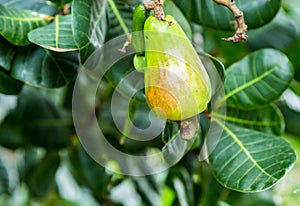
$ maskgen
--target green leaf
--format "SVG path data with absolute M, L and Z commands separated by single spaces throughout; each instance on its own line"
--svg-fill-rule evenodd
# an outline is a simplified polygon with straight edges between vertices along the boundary
M 182 156 L 187 150 L 191 151 L 192 150 L 197 149 L 201 146 L 202 142 L 202 139 L 206 134 L 209 127 L 208 122 L 209 121 L 202 113 L 197 117 L 198 119 L 198 125 L 199 123 L 198 129 L 193 139 L 189 141 L 184 141 L 180 140 L 181 138 L 179 134 L 180 132 L 180 126 L 178 122 L 170 121 L 171 120 L 166 121 L 165 127 L 161 135 L 162 142 L 166 144 L 165 145 L 162 151 L 163 151 L 164 158 L 169 162 L 174 162 L 172 163 L 179 161 L 182 157 Z
M 169 142 L 174 136 L 178 135 L 179 128 L 179 124 L 178 123 L 173 121 L 167 120 L 163 131 L 161 135 L 162 142 L 166 143 L 165 144 Z
M 249 38 L 248 36 L 247 44 L 251 50 L 256 50 L 262 48 L 271 48 L 280 49 L 280 50 L 284 49 L 292 43 L 294 42 L 297 36 L 297 30 L 298 22 L 291 18 L 287 15 L 281 10 L 278 14 L 270 23 L 263 27 L 258 29 L 249 31 L 248 34 Z
M 62 9 L 64 6 L 72 2 L 72 0 L 50 0 L 51 2 L 57 6 L 57 7 Z
M 276 100 L 288 87 L 293 77 L 293 68 L 287 57 L 282 53 L 276 50 L 270 49 L 265 49 L 252 53 L 229 67 L 226 72 L 226 78 L 224 83 L 226 95 L 217 102 L 222 103 L 225 101 L 231 107 L 243 109 L 252 109 L 264 106 Z
M 15 55 L 17 48 L 17 47 L 11 44 L 6 40 L 2 37 L 0 37 L 0 67 L 1 67 L 7 70 L 10 70 L 11 66 L 11 63 Z
M 0 194 L 7 193 L 8 193 L 9 189 L 9 179 L 7 170 L 2 160 L 0 158 Z
M 137 81 L 137 79 L 127 78 L 126 81 L 123 81 L 126 76 L 131 72 L 134 71 L 133 64 L 133 58 L 134 54 L 130 55 L 128 55 L 114 63 L 105 74 L 105 77 L 113 88 L 116 88 L 118 85 L 118 91 L 122 94 L 126 96 L 131 97 L 133 93 L 134 95 L 134 100 L 136 100 L 141 103 L 145 103 L 146 101 L 145 95 L 142 90 L 137 91 L 136 87 L 142 83 L 144 82 L 140 81 Z M 143 77 L 143 73 L 139 73 L 135 75 L 140 75 L 140 78 L 142 81 Z
M 21 91 L 23 84 L 20 82 L 14 79 L 5 71 L 0 67 L 0 93 L 1 93 L 9 95 L 17 94 Z
M 283 106 L 280 106 L 281 111 L 283 114 L 285 119 L 286 125 L 286 132 L 291 134 L 298 135 L 299 137 L 300 133 L 299 123 L 300 121 L 300 113 L 295 111 L 292 109 L 286 106 L 282 105 Z
M 186 206 L 190 205 L 188 200 L 188 195 L 185 190 L 185 183 L 178 178 L 174 178 L 173 182 L 175 190 L 177 194 L 180 205 Z
M 232 206 L 226 202 L 222 201 L 218 201 L 217 206 Z
M 228 9 L 223 6 L 217 4 L 212 0 L 188 0 L 184 1 L 180 0 L 176 0 L 174 1 L 183 12 L 188 20 L 211 28 L 223 30 L 234 30 L 234 17 L 232 13 Z M 266 24 L 276 15 L 281 5 L 281 0 L 255 0 L 249 1 L 239 0 L 235 0 L 237 6 L 243 11 L 245 19 L 249 29 L 256 28 Z
M 52 16 L 59 13 L 59 11 L 55 6 L 50 4 L 46 1 L 42 0 L 25 0 L 27 1 L 21 0 L 0 0 L 0 4 L 1 4 L 7 7 L 10 7 L 22 10 L 30 10 L 35 11 L 39 13 L 46 14 Z
M 47 149 L 58 149 L 66 147 L 69 141 L 69 133 L 68 126 L 71 125 L 71 121 L 63 116 L 62 112 L 50 101 L 36 92 L 26 91 L 19 96 L 17 110 L 20 115 L 21 119 L 20 120 L 22 129 L 22 133 L 26 141 L 34 145 L 43 147 Z
M 21 180 L 26 179 L 26 178 L 30 172 L 30 169 L 39 162 L 42 157 L 42 156 L 41 152 L 40 154 L 37 148 L 27 148 L 23 151 L 22 155 L 18 161 L 18 169 L 19 175 Z
M 107 41 L 115 37 L 120 35 L 129 33 L 131 30 L 134 3 L 138 3 L 136 2 L 127 2 L 119 0 L 115 1 L 109 1 L 110 5 L 108 9 L 108 29 L 106 37 L 106 41 Z
M 299 125 L 300 119 L 300 96 L 293 92 L 293 91 L 289 89 L 287 90 L 286 90 L 281 99 L 283 100 L 278 103 L 280 109 L 284 117 L 284 118 L 286 125 L 286 132 L 290 134 L 299 135 L 300 135 L 300 129 Z
M 276 201 L 274 197 L 274 191 L 272 190 L 268 190 L 266 191 L 265 191 L 257 193 L 248 193 L 246 194 L 238 192 L 232 191 L 230 191 L 227 197 L 227 202 L 231 205 L 253 206 L 261 205 L 266 206 L 277 206 Z
M 181 205 L 193 205 L 195 201 L 194 194 L 194 190 L 193 179 L 191 175 L 185 167 L 176 167 L 171 170 L 170 169 L 170 174 L 168 176 L 169 180 L 166 180 L 171 183 L 169 183 L 174 189 L 177 194 L 177 200 L 180 204 Z
M 284 177 L 287 172 L 293 165 L 296 160 L 296 153 L 285 140 L 279 137 L 243 128 L 229 124 L 223 125 L 220 121 L 216 119 L 216 123 L 223 129 L 223 133 L 216 145 L 209 158 L 213 172 L 218 181 L 224 186 L 231 189 L 243 192 L 255 192 L 265 190 L 271 187 Z
M 78 56 L 78 52 L 58 53 L 54 52 L 38 47 L 28 47 L 23 52 L 19 52 L 16 57 L 13 63 L 12 70 L 12 76 L 17 79 L 28 84 L 40 87 L 53 88 L 60 87 L 65 85 L 75 78 L 79 64 Z
M 226 116 L 216 113 L 211 113 L 214 117 L 226 120 L 226 121 L 236 125 L 245 127 L 246 128 L 257 130 L 259 131 L 276 135 L 282 135 L 284 132 L 284 120 L 282 115 L 280 111 L 277 107 L 276 105 L 272 104 L 262 108 L 253 110 L 242 110 L 234 108 L 227 108 L 226 115 Z
M 22 179 L 27 185 L 32 195 L 40 197 L 47 195 L 51 190 L 55 189 L 55 175 L 57 170 L 60 163 L 60 159 L 57 151 L 50 151 L 52 152 L 47 152 L 44 157 L 40 159 L 36 162 L 36 160 L 33 161 L 35 162 L 27 162 L 25 161 L 24 163 L 27 168 L 23 174 L 22 175 Z M 27 167 L 26 164 L 30 164 Z
M 32 30 L 38 27 L 40 27 L 46 25 L 48 16 L 43 14 L 40 14 L 36 12 L 24 10 L 20 10 L 3 6 L 4 5 L 0 5 L 0 34 L 10 42 L 13 44 L 17 45 L 22 46 L 30 44 L 30 42 L 27 37 L 27 34 Z
M 77 47 L 74 41 L 72 30 L 71 21 L 71 15 L 67 15 L 65 16 L 56 16 L 55 21 L 48 25 L 43 27 L 41 27 L 31 31 L 28 35 L 28 39 L 32 42 L 44 48 L 59 52 L 64 52 L 77 50 Z
M 289 19 L 292 20 L 298 24 L 296 24 L 297 28 L 297 37 L 296 41 L 291 44 L 286 50 L 285 48 L 285 53 L 286 53 L 290 60 L 293 64 L 295 69 L 295 79 L 300 82 L 300 26 L 298 22 L 300 21 L 300 7 L 298 6 L 298 2 L 294 0 L 291 0 L 287 1 L 283 1 L 283 8 L 284 8 Z
M 18 113 L 14 110 L 8 114 L 3 121 L 0 126 L 0 145 L 10 149 L 16 149 L 20 147 L 24 147 L 26 144 L 22 135 L 21 126 L 21 119 Z
M 143 177 L 134 177 L 134 182 L 136 186 L 136 190 L 143 200 L 143 202 L 147 205 L 161 205 L 162 200 L 161 199 L 158 182 L 154 180 L 155 176 L 145 176 Z
M 163 146 L 162 152 L 164 159 L 169 165 L 172 165 L 176 163 L 181 160 L 181 159 L 189 149 L 193 143 L 194 141 L 194 139 L 188 140 L 189 141 L 183 140 L 183 138 L 179 135 L 180 131 L 178 130 L 176 134 L 171 137 L 170 141 L 168 141 L 164 147 Z
M 161 193 L 161 197 L 162 201 L 161 200 L 162 205 L 166 206 L 170 206 L 174 205 L 174 200 L 176 196 L 175 192 L 167 186 L 163 186 Z
M 82 64 L 96 48 L 101 46 L 104 41 L 105 36 L 106 32 L 107 26 L 106 14 L 107 0 L 100 1 L 98 0 L 74 0 L 72 6 L 72 26 L 74 37 L 74 39 L 78 49 L 80 50 L 80 53 Z
M 288 47 L 285 53 L 286 53 L 293 65 L 295 69 L 295 73 L 294 77 L 299 83 L 300 81 L 300 55 L 299 57 L 300 51 L 300 36 L 298 36 L 297 40 L 291 45 Z
M 69 163 L 70 170 L 76 181 L 81 185 L 87 186 L 88 187 L 93 191 L 96 193 L 101 194 L 102 191 L 105 190 L 106 185 L 108 178 L 108 177 L 105 172 L 105 168 L 101 166 L 91 158 L 85 150 L 80 144 L 77 140 L 69 151 Z
M 202 164 L 201 164 L 199 169 L 194 172 L 194 174 L 197 172 L 199 176 L 198 178 L 199 178 L 201 182 L 198 182 L 200 192 L 198 192 L 199 199 L 200 205 L 207 206 L 212 206 L 212 205 L 216 206 L 218 202 L 218 199 L 214 197 L 220 197 L 222 193 L 222 192 L 226 191 L 226 188 L 222 187 L 217 181 L 214 177 L 211 171 L 211 169 L 208 163 L 206 162 Z

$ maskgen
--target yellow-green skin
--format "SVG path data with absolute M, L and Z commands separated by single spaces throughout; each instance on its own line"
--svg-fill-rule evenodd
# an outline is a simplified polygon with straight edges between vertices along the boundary
M 165 21 L 159 20 L 152 16 L 148 17 L 144 25 L 145 53 L 146 64 L 145 73 L 145 92 L 148 104 L 156 116 L 160 118 L 165 118 L 171 120 L 181 120 L 189 118 L 205 110 L 211 97 L 211 87 L 209 77 L 205 69 L 193 47 L 184 32 L 174 18 L 166 14 Z
M 145 8 L 143 4 L 138 4 L 140 5 L 137 5 L 134 11 L 132 21 L 132 40 L 131 38 L 132 45 L 136 53 L 140 55 L 143 54 L 144 50 L 144 45 L 143 32 L 143 27 L 146 20 L 149 16 L 149 13 Z

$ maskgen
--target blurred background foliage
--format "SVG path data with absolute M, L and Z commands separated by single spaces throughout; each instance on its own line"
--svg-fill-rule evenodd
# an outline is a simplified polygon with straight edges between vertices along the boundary
M 24 205 L 79 205 L 97 206 L 102 205 L 162 205 L 245 206 L 263 205 L 267 206 L 280 205 L 285 206 L 298 205 L 300 201 L 299 159 L 291 171 L 275 186 L 262 192 L 254 189 L 249 194 L 238 187 L 233 190 L 218 176 L 218 167 L 211 158 L 210 163 L 198 161 L 198 154 L 211 121 L 203 114 L 199 114 L 200 128 L 194 144 L 184 157 L 168 170 L 160 174 L 143 177 L 131 177 L 113 173 L 96 163 L 85 151 L 76 135 L 72 120 L 72 94 L 75 80 L 80 67 L 92 52 L 102 44 L 122 34 L 130 32 L 133 9 L 142 0 L 25 0 L 0 0 L 0 205 L 7 206 Z M 215 66 L 224 78 L 225 89 L 229 94 L 235 86 L 232 82 L 236 80 L 242 72 L 249 72 L 248 78 L 257 79 L 252 72 L 269 71 L 276 67 L 276 73 L 272 74 L 266 81 L 272 88 L 259 84 L 259 89 L 267 94 L 267 101 L 261 103 L 259 97 L 249 104 L 241 97 L 228 98 L 228 115 L 226 121 L 232 124 L 225 128 L 245 128 L 252 129 L 238 131 L 261 131 L 254 138 L 259 136 L 268 137 L 283 144 L 287 141 L 286 151 L 300 153 L 300 7 L 297 0 L 236 0 L 236 4 L 243 10 L 246 22 L 249 26 L 248 41 L 236 44 L 219 40 L 220 38 L 232 35 L 234 31 L 233 15 L 225 8 L 216 4 L 211 0 L 166 0 L 165 11 L 175 17 L 185 31 L 199 53 L 213 56 L 203 59 L 206 65 Z M 142 143 L 128 139 L 120 145 L 121 132 L 117 130 L 111 117 L 110 108 L 110 98 L 114 88 L 128 72 L 133 70 L 132 55 L 114 64 L 112 69 L 105 75 L 106 79 L 100 86 L 101 93 L 98 98 L 102 106 L 96 109 L 101 127 L 111 143 L 120 150 L 135 154 L 155 148 L 160 150 L 164 149 L 177 160 L 182 151 L 177 151 L 172 142 L 179 129 L 177 123 L 168 121 L 162 134 L 154 140 Z M 140 93 L 132 107 L 147 112 L 144 95 Z M 142 114 L 135 117 L 135 123 L 141 128 L 146 128 L 150 121 Z M 243 92 L 247 95 L 254 94 L 255 87 Z M 267 122 L 271 121 L 274 125 L 256 124 L 251 122 Z M 284 170 L 296 159 L 290 159 L 288 165 L 281 165 Z M 123 92 L 131 88 L 131 85 L 124 85 Z M 276 83 L 276 78 L 282 79 L 282 83 Z M 215 114 L 215 118 L 223 118 L 219 114 Z M 119 167 L 112 161 L 110 166 Z

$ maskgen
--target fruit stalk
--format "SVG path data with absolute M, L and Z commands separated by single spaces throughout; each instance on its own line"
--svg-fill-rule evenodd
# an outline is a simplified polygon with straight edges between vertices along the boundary
M 153 1 L 145 2 L 144 5 L 147 10 L 154 10 L 154 15 L 157 19 L 161 20 L 165 20 L 165 16 L 163 8 L 163 3 L 164 5 L 165 0 L 151 0 Z

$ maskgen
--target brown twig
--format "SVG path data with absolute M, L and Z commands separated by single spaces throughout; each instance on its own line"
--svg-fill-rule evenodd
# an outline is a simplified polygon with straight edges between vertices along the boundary
M 234 0 L 212 0 L 215 2 L 226 7 L 233 13 L 236 20 L 236 30 L 235 34 L 231 37 L 226 38 L 222 38 L 222 40 L 235 42 L 239 42 L 247 40 L 247 36 L 246 34 L 247 30 L 247 26 L 244 20 L 244 15 L 242 11 L 237 7 Z
M 162 20 L 166 19 L 165 18 L 165 15 L 163 9 L 163 5 L 165 1 L 166 0 L 151 0 L 153 1 L 146 2 L 144 3 L 145 9 L 150 10 L 154 10 L 154 15 L 157 19 Z

